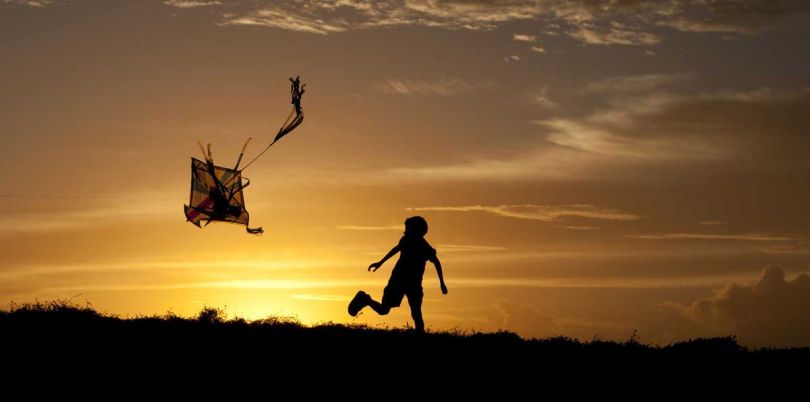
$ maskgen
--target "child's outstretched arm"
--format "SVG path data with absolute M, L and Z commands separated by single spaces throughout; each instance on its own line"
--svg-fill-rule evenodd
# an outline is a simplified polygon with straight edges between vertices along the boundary
M 380 261 L 373 263 L 369 266 L 368 270 L 374 272 L 382 266 L 385 261 L 386 261 L 400 251 L 400 248 L 399 244 L 398 244 L 389 251 L 389 253 L 384 256 Z
M 441 290 L 443 294 L 447 294 L 448 292 L 447 288 L 444 281 L 442 269 L 440 261 L 437 256 L 433 255 L 430 259 L 430 260 L 434 265 L 435 266 L 440 283 Z

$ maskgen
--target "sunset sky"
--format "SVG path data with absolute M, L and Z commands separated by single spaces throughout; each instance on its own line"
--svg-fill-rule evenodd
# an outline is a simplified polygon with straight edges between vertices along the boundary
M 171 313 L 190 316 L 205 306 L 223 307 L 231 317 L 292 316 L 309 325 L 326 321 L 402 327 L 411 321 L 406 303 L 384 318 L 367 311 L 355 319 L 346 314 L 347 301 L 361 288 L 379 299 L 395 259 L 373 274 L 365 269 L 398 242 L 408 216 L 423 215 L 431 226 L 426 237 L 443 263 L 449 294 L 442 297 L 432 264 L 426 269 L 424 313 L 427 329 L 512 330 L 526 337 L 567 336 L 583 339 L 626 340 L 637 330 L 640 341 L 661 344 L 698 337 L 736 334 L 745 346 L 810 345 L 810 31 L 809 1 L 662 0 L 658 1 L 255 0 L 0 0 L 0 206 L 0 304 L 64 299 L 123 316 Z M 243 173 L 253 182 L 244 192 L 252 226 L 264 226 L 264 236 L 247 235 L 243 225 L 212 224 L 202 230 L 185 221 L 183 206 L 189 198 L 190 157 L 201 157 L 197 142 L 212 143 L 215 162 L 231 166 L 249 136 L 248 159 L 270 142 L 290 110 L 288 77 L 299 75 L 306 85 L 304 123 Z

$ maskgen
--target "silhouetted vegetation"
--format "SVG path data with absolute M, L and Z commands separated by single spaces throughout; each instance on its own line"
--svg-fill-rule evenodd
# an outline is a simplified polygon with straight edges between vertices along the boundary
M 102 362 L 112 367 L 125 362 L 168 361 L 187 364 L 226 361 L 238 365 L 260 364 L 292 369 L 314 366 L 340 368 L 375 366 L 396 372 L 410 365 L 467 371 L 491 370 L 501 373 L 514 372 L 524 376 L 537 371 L 583 370 L 613 373 L 623 368 L 650 370 L 658 368 L 699 370 L 736 369 L 753 365 L 766 367 L 785 362 L 808 362 L 810 355 L 808 348 L 751 350 L 739 345 L 734 336 L 705 339 L 694 339 L 663 346 L 648 345 L 639 342 L 636 333 L 624 342 L 594 340 L 584 341 L 563 337 L 527 340 L 507 331 L 492 332 L 438 331 L 420 335 L 409 329 L 390 329 L 329 323 L 307 327 L 290 318 L 271 318 L 250 321 L 239 318 L 228 319 L 221 309 L 206 307 L 194 318 L 185 318 L 172 314 L 126 318 L 100 313 L 90 306 L 81 307 L 61 301 L 13 306 L 8 310 L 0 312 L 0 338 L 5 351 L 24 359 L 69 359 L 74 362 Z

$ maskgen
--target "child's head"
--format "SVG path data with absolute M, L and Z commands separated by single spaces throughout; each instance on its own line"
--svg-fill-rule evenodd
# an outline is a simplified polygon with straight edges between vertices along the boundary
M 414 216 L 405 220 L 405 235 L 412 235 L 422 237 L 427 233 L 428 229 L 428 225 L 425 219 L 420 216 Z

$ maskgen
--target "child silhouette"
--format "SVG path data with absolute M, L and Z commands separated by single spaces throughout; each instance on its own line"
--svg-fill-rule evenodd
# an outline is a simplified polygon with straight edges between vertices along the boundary
M 447 294 L 447 288 L 444 282 L 441 264 L 437 257 L 436 252 L 424 238 L 428 228 L 427 222 L 421 216 L 414 216 L 405 220 L 405 231 L 403 236 L 395 247 L 379 261 L 371 264 L 367 270 L 374 272 L 382 266 L 384 262 L 399 252 L 400 256 L 392 272 L 388 283 L 383 292 L 382 302 L 375 301 L 364 291 L 359 291 L 350 303 L 348 309 L 350 315 L 355 316 L 367 305 L 380 315 L 385 315 L 389 313 L 391 308 L 400 306 L 403 297 L 407 296 L 416 331 L 420 333 L 424 333 L 424 324 L 421 311 L 421 306 L 423 297 L 422 282 L 426 261 L 432 262 L 436 269 L 440 283 L 442 293 Z

